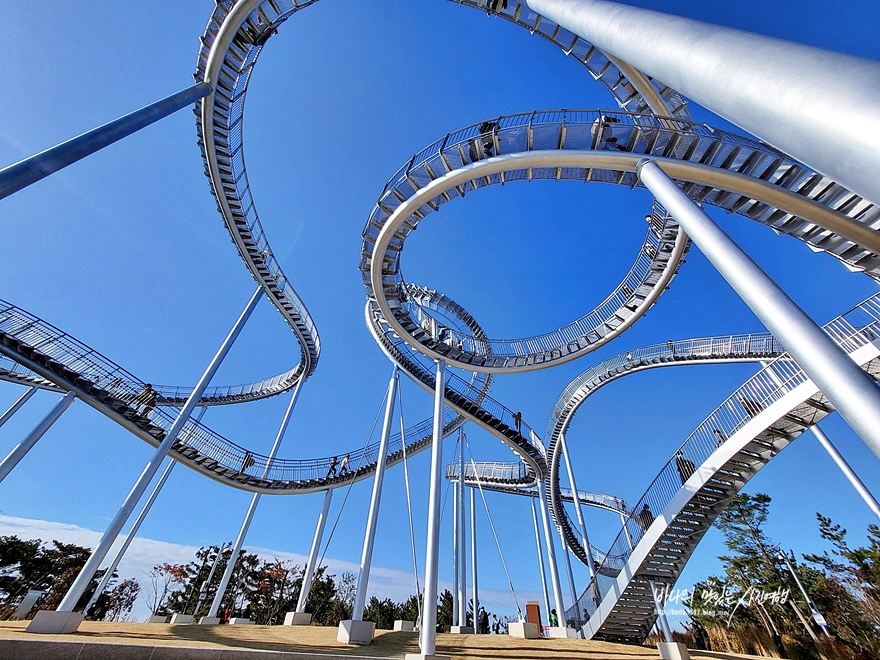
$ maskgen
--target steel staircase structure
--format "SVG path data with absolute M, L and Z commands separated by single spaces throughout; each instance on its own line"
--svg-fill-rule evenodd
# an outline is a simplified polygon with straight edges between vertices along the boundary
M 635 505 L 602 562 L 600 574 L 616 574 L 615 579 L 597 581 L 602 599 L 597 608 L 587 588 L 575 606 L 579 614 L 585 609 L 590 617 L 584 629 L 588 638 L 642 643 L 657 618 L 649 582 L 671 587 L 703 536 L 726 505 L 758 471 L 802 433 L 834 411 L 822 393 L 786 353 L 775 359 L 725 400 L 677 450 Z M 873 378 L 880 379 L 880 293 L 824 326 L 825 331 Z M 633 550 L 629 544 L 630 539 L 637 540 Z
M 406 238 L 426 216 L 446 202 L 480 188 L 513 181 L 550 180 L 596 181 L 631 187 L 640 185 L 634 169 L 644 155 L 669 166 L 692 198 L 741 215 L 803 241 L 815 249 L 828 251 L 853 269 L 863 270 L 875 280 L 880 274 L 880 258 L 873 248 L 863 247 L 815 224 L 806 217 L 875 245 L 880 239 L 872 227 L 880 217 L 879 209 L 756 140 L 679 121 L 676 129 L 669 128 L 653 117 L 585 110 L 538 112 L 498 117 L 492 135 L 481 135 L 481 124 L 474 124 L 446 136 L 416 154 L 387 183 L 364 230 L 360 265 L 368 297 L 375 300 L 395 331 L 419 351 L 465 369 L 506 374 L 545 368 L 580 357 L 613 339 L 645 313 L 672 279 L 686 249 L 686 239 L 661 209 L 655 207 L 646 242 L 630 275 L 597 309 L 574 322 L 543 335 L 511 340 L 490 340 L 487 347 L 467 333 L 453 334 L 451 341 L 442 342 L 419 326 L 418 302 L 408 299 L 399 263 Z M 596 145 L 596 127 L 611 117 L 616 121 L 602 144 Z M 493 156 L 482 158 L 478 144 L 491 139 Z M 648 278 L 654 270 L 662 272 L 659 278 Z
M 572 381 L 559 396 L 544 435 L 547 452 L 548 476 L 545 485 L 551 516 L 562 532 L 568 546 L 581 562 L 587 563 L 581 535 L 569 517 L 562 503 L 564 499 L 560 485 L 560 463 L 562 454 L 559 443 L 560 436 L 566 433 L 576 413 L 589 397 L 604 386 L 625 376 L 656 368 L 689 365 L 723 364 L 768 361 L 784 354 L 784 347 L 770 334 L 765 332 L 670 341 L 630 350 L 608 359 L 588 369 Z
M 147 416 L 137 410 L 133 400 L 145 385 L 142 381 L 93 349 L 48 323 L 5 301 L 0 301 L 0 379 L 54 391 L 72 391 L 80 399 L 154 447 L 160 443 L 189 390 L 172 386 L 156 386 L 160 393 L 153 411 Z M 269 458 L 235 444 L 200 423 L 190 420 L 169 455 L 189 467 L 225 484 L 247 491 L 274 494 L 294 494 L 314 492 L 370 477 L 375 470 L 379 442 L 350 452 L 351 471 L 327 478 L 330 457 L 294 460 L 273 459 L 265 478 L 259 478 Z M 249 384 L 208 388 L 198 405 L 223 405 L 272 396 L 286 386 L 285 374 Z M 390 438 L 387 463 L 393 465 L 431 445 L 432 419 L 427 419 L 406 429 L 402 443 L 399 432 Z M 473 331 L 479 335 L 483 332 L 468 313 L 441 295 L 435 295 L 435 309 L 440 310 L 449 304 L 451 316 L 457 313 L 466 319 Z M 491 377 L 481 374 L 461 388 L 479 398 L 485 396 L 491 384 Z M 451 433 L 465 421 L 449 409 L 446 413 L 445 433 Z M 412 361 L 406 360 L 400 365 L 405 368 Z

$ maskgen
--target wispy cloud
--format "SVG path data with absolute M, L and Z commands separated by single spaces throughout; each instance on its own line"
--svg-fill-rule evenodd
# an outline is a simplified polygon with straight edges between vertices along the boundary
M 198 547 L 145 538 L 135 538 L 119 566 L 119 575 L 124 578 L 134 576 L 145 587 L 147 574 L 153 566 L 159 563 L 185 563 L 194 559 Z M 24 539 L 57 540 L 66 543 L 73 543 L 87 547 L 95 547 L 103 533 L 75 525 L 61 522 L 16 517 L 0 514 L 0 535 L 14 535 Z M 369 593 L 381 599 L 390 598 L 397 602 L 404 600 L 416 591 L 412 572 L 373 565 L 370 575 Z M 515 614 L 515 607 L 509 591 L 484 589 L 480 591 L 480 601 L 490 611 L 502 614 Z M 290 560 L 301 566 L 306 563 L 307 557 L 300 554 L 267 548 L 246 545 L 247 550 L 265 559 Z M 325 558 L 324 563 L 332 575 L 347 572 L 358 574 L 358 564 L 333 558 Z M 132 612 L 134 618 L 144 620 L 150 613 L 140 600 Z M 540 600 L 538 592 L 517 593 L 522 608 L 526 600 Z M 107 565 L 126 538 L 121 535 L 108 554 Z M 440 589 L 451 589 L 451 584 L 441 580 Z M 424 575 L 419 575 L 420 584 L 424 585 Z

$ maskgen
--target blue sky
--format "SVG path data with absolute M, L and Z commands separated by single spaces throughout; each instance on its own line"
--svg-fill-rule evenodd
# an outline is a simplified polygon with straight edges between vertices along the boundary
M 610 95 L 577 63 L 548 43 L 502 20 L 442 0 L 332 0 L 295 14 L 265 48 L 251 82 L 245 119 L 245 152 L 252 189 L 270 244 L 317 322 L 324 349 L 315 375 L 305 384 L 280 456 L 328 456 L 364 445 L 392 369 L 363 326 L 364 293 L 358 268 L 361 229 L 385 182 L 412 154 L 449 131 L 493 116 L 538 109 L 615 107 Z M 194 384 L 254 288 L 214 206 L 196 142 L 194 116 L 187 109 L 1 202 L 6 250 L 0 264 L 0 297 L 52 322 L 149 382 Z M 406 279 L 443 291 L 467 308 L 492 337 L 522 336 L 551 329 L 590 310 L 627 272 L 641 243 L 650 195 L 608 186 L 538 183 L 491 188 L 449 205 L 422 224 L 402 255 Z M 5 102 L 0 105 L 0 163 L 11 163 L 191 84 L 198 44 L 213 3 L 6 2 L 0 4 L 6 36 L 0 44 Z M 606 387 L 581 409 L 568 435 L 579 487 L 636 500 L 678 444 L 755 369 L 746 365 L 655 370 Z M 0 515 L 62 524 L 13 523 L 1 529 L 84 530 L 103 530 L 153 450 L 78 401 L 0 487 Z M 620 339 L 590 356 L 552 370 L 497 378 L 492 395 L 542 430 L 556 398 L 572 378 L 605 357 L 642 345 L 674 339 L 763 329 L 694 248 L 680 274 L 653 310 Z M 828 514 L 859 538 L 872 517 L 808 434 L 774 460 L 746 488 L 775 498 L 769 533 L 782 545 L 803 553 L 820 549 L 814 513 Z M 655 2 L 631 3 L 878 59 L 876 6 L 867 0 L 834 7 L 818 2 Z M 726 230 L 818 321 L 824 323 L 877 291 L 876 283 L 795 241 L 736 216 L 714 213 Z M 178 467 L 143 527 L 141 536 L 155 541 L 135 569 L 234 538 L 251 497 Z M 241 382 L 281 372 L 299 357 L 295 342 L 276 312 L 263 301 L 214 382 Z M 387 475 L 373 565 L 390 570 L 370 591 L 402 599 L 413 590 L 402 469 L 392 469 Z M 245 546 L 295 556 L 308 553 L 321 495 L 263 498 Z M 488 499 L 521 604 L 540 591 L 528 500 L 489 494 Z M 243 406 L 209 410 L 205 423 L 243 446 L 267 453 L 287 402 L 286 396 Z M 354 485 L 327 553 L 340 568 L 358 562 L 371 483 Z M 870 487 L 880 488 L 880 464 L 835 415 L 823 426 Z M 494 543 L 482 516 L 480 586 L 492 592 L 489 609 L 513 611 Z M 40 392 L 0 433 L 0 452 L 6 453 L 51 406 L 57 395 Z M 428 455 L 411 462 L 419 563 L 423 567 Z M 678 582 L 684 587 L 718 569 L 719 535 L 710 531 Z M 513 455 L 490 436 L 468 424 L 468 437 L 477 460 L 510 460 Z M 430 416 L 431 398 L 409 383 L 403 389 L 406 419 L 412 423 Z M 601 549 L 619 529 L 615 515 L 588 513 L 592 539 Z M 441 579 L 451 578 L 450 502 L 446 511 Z M 19 397 L 20 387 L 0 383 L 0 409 Z M 692 104 L 696 120 L 724 128 L 726 123 Z M 586 568 L 574 567 L 579 588 L 585 584 Z

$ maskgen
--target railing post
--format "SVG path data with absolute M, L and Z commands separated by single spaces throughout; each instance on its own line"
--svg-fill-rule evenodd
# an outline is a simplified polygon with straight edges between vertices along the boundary
M 783 345 L 798 365 L 823 393 L 870 449 L 880 459 L 880 390 L 875 383 L 836 342 L 832 339 L 692 200 L 678 186 L 657 164 L 649 160 L 642 160 L 638 166 L 638 174 L 644 184 L 665 207 L 724 278 L 761 321 Z

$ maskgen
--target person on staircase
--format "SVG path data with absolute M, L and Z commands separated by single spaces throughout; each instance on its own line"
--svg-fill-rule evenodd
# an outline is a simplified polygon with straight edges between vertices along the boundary
M 349 467 L 350 455 L 346 454 L 342 460 L 339 465 L 339 470 L 340 474 L 344 474 L 350 472 Z
M 334 456 L 330 459 L 328 471 L 326 477 L 326 478 L 330 478 L 332 476 L 336 477 L 337 473 L 338 457 Z
M 675 460 L 677 469 L 679 473 L 682 485 L 695 473 L 695 463 L 684 457 L 683 450 L 678 450 Z

